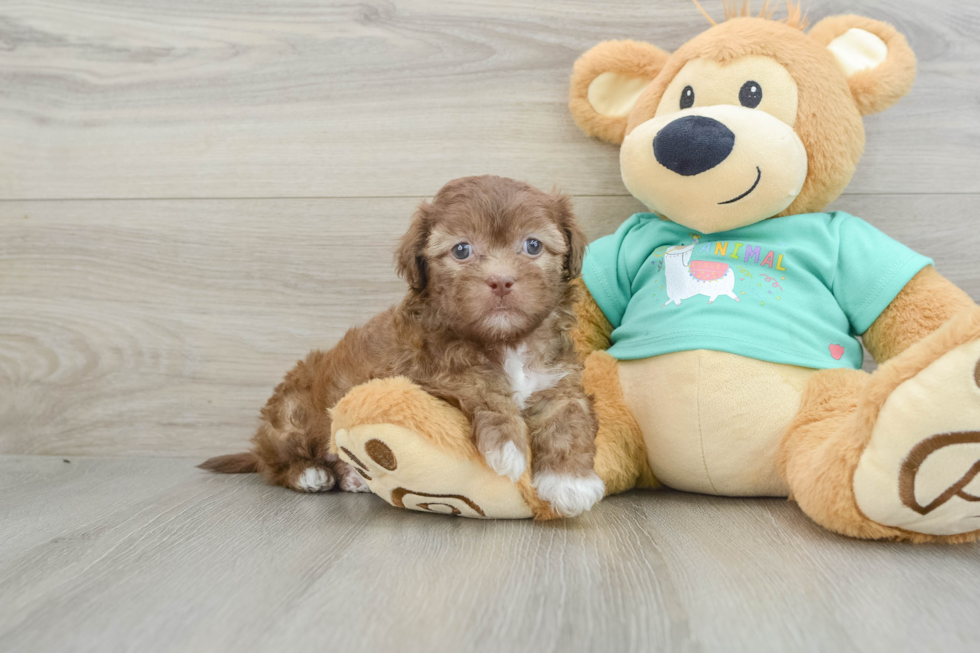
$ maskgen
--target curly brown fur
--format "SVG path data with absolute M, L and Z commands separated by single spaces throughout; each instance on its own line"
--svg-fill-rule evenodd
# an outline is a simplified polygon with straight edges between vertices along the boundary
M 469 418 L 476 446 L 496 471 L 515 478 L 521 475 L 529 451 L 533 453 L 533 472 L 585 477 L 592 474 L 597 425 L 591 401 L 581 388 L 581 370 L 569 332 L 575 323 L 573 307 L 577 292 L 571 282 L 580 272 L 586 241 L 573 216 L 568 197 L 545 193 L 519 181 L 491 176 L 456 179 L 443 187 L 431 202 L 422 202 L 396 252 L 397 271 L 411 286 L 403 301 L 360 327 L 352 328 L 331 351 L 314 351 L 289 372 L 261 412 L 261 422 L 249 453 L 212 458 L 201 467 L 227 473 L 258 471 L 268 482 L 302 491 L 328 490 L 338 483 L 341 490 L 363 490 L 363 484 L 351 468 L 328 451 L 331 421 L 329 410 L 352 388 L 373 379 L 404 376 L 461 410 Z M 540 242 L 540 253 L 528 240 Z

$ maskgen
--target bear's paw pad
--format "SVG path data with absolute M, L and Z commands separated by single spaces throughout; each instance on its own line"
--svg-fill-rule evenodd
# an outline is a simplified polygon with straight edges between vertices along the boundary
M 855 471 L 853 486 L 857 505 L 868 518 L 885 525 L 930 535 L 954 535 L 980 530 L 980 341 L 973 341 L 952 349 L 894 389 L 882 406 L 868 443 Z

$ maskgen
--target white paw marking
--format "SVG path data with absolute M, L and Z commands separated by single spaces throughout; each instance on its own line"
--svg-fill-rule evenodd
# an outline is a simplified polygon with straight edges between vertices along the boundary
M 532 394 L 552 387 L 568 373 L 554 369 L 538 370 L 528 366 L 528 355 L 526 343 L 522 343 L 518 348 L 508 348 L 503 364 L 503 368 L 508 378 L 513 400 L 522 410 Z
M 499 475 L 508 477 L 512 482 L 517 482 L 523 474 L 526 468 L 527 462 L 524 453 L 520 451 L 513 442 L 507 442 L 503 447 L 486 453 L 485 458 L 488 465 Z
M 306 492 L 316 492 L 327 491 L 333 488 L 336 479 L 321 468 L 309 467 L 300 475 L 296 482 L 296 489 Z
M 340 487 L 341 491 L 358 493 L 371 491 L 366 482 L 355 470 L 352 466 L 349 466 L 346 472 L 341 475 L 340 482 Z
M 549 503 L 553 509 L 563 516 L 570 517 L 576 516 L 588 510 L 604 497 L 605 487 L 603 481 L 594 473 L 586 477 L 580 477 L 563 474 L 555 474 L 545 473 L 536 475 L 532 484 L 537 491 L 539 497 Z

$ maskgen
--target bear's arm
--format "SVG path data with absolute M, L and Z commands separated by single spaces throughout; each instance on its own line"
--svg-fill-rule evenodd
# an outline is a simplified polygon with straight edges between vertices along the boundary
M 584 360 L 592 351 L 609 349 L 611 343 L 612 325 L 597 304 L 583 281 L 580 277 L 572 282 L 576 289 L 577 295 L 575 306 L 576 324 L 570 332 L 576 352 L 580 360 Z
M 974 306 L 974 302 L 967 294 L 945 278 L 932 266 L 927 266 L 915 275 L 862 336 L 864 344 L 876 362 L 881 363 L 897 355 L 947 322 L 957 314 Z

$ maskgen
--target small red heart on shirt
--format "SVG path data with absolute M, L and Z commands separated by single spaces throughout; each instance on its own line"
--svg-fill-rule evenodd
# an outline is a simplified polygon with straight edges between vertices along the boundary
M 845 352 L 845 348 L 843 346 L 836 344 L 831 344 L 829 347 L 830 355 L 836 360 L 840 360 Z

